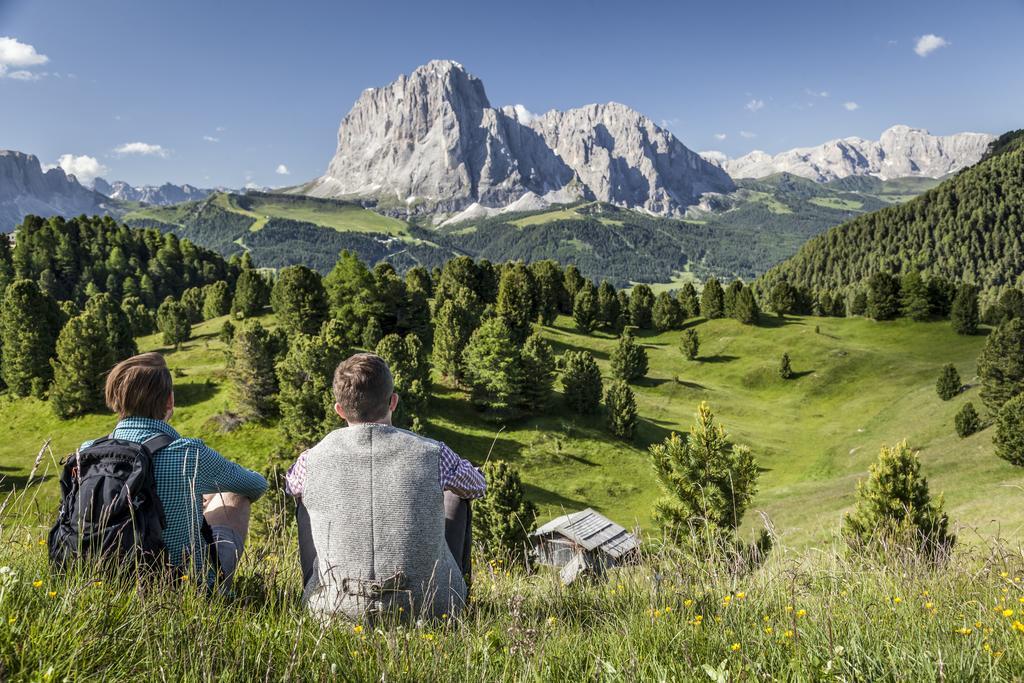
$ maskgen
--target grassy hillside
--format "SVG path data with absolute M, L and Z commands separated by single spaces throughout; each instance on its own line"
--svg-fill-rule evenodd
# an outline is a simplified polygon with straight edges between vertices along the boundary
M 953 362 L 969 383 L 984 338 L 955 336 L 947 323 L 875 323 L 864 319 L 794 318 L 782 322 L 770 318 L 754 329 L 726 319 L 699 323 L 700 362 L 686 362 L 676 347 L 680 332 L 642 336 L 651 358 L 651 372 L 636 388 L 642 423 L 633 444 L 609 439 L 600 418 L 579 418 L 562 410 L 559 396 L 548 416 L 506 425 L 489 422 L 472 407 L 462 392 L 437 384 L 425 431 L 480 464 L 494 443 L 492 457 L 511 461 L 521 468 L 531 497 L 540 504 L 543 518 L 591 505 L 625 525 L 649 525 L 651 504 L 658 494 L 645 448 L 673 431 L 688 429 L 699 401 L 707 399 L 737 441 L 751 446 L 762 469 L 761 487 L 752 509 L 769 514 L 786 543 L 801 546 L 822 541 L 839 522 L 843 511 L 852 504 L 856 482 L 876 457 L 881 444 L 907 438 L 920 453 L 934 492 L 945 492 L 951 518 L 989 535 L 998 531 L 1019 539 L 1024 510 L 1016 502 L 1024 473 L 992 455 L 990 429 L 962 441 L 953 433 L 953 416 L 963 401 L 976 399 L 976 386 L 950 402 L 939 401 L 933 386 L 943 363 Z M 213 417 L 232 408 L 222 346 L 216 338 L 222 319 L 197 325 L 193 339 L 177 352 L 162 347 L 157 336 L 140 339 L 140 349 L 161 349 L 178 375 L 176 426 L 249 465 L 266 470 L 288 466 L 292 455 L 274 426 L 246 425 L 232 433 L 222 433 Z M 0 423 L 6 437 L 0 445 L 0 472 L 12 483 L 23 483 L 42 442 L 51 437 L 57 456 L 111 428 L 111 417 L 99 414 L 64 422 L 55 419 L 47 405 L 33 399 L 0 398 Z M 614 339 L 607 335 L 581 336 L 571 329 L 571 320 L 563 318 L 544 332 L 558 352 L 581 348 L 592 350 L 607 378 Z M 798 378 L 785 382 L 777 376 L 778 359 L 785 350 L 790 353 Z M 47 505 L 52 503 L 56 484 L 51 480 L 35 491 Z

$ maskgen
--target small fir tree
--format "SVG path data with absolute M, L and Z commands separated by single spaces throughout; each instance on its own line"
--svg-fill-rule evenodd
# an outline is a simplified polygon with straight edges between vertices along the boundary
M 556 319 L 562 302 L 566 295 L 564 289 L 564 274 L 559 264 L 555 261 L 549 259 L 532 263 L 529 267 L 535 287 L 535 294 L 534 298 L 537 318 L 543 325 L 553 325 Z
M 229 366 L 229 373 L 233 388 L 233 397 L 240 413 L 244 418 L 259 421 L 265 420 L 275 415 L 278 409 L 277 400 L 279 386 L 275 368 L 278 342 L 273 335 L 256 320 L 247 320 L 236 330 L 232 344 Z
M 699 337 L 698 332 L 694 329 L 690 328 L 683 333 L 680 344 L 681 349 L 685 357 L 689 360 L 696 360 L 699 352 Z
M 862 316 L 866 315 L 868 304 L 867 294 L 862 290 L 858 290 L 853 296 L 850 306 L 850 316 Z
M 701 295 L 700 306 L 702 315 L 707 319 L 715 319 L 723 317 L 724 313 L 724 292 L 718 280 L 714 277 L 710 277 L 706 282 Z
M 976 333 L 980 322 L 977 291 L 972 285 L 962 284 L 958 289 L 953 301 L 950 316 L 952 327 L 957 334 L 964 335 L 972 335 Z
M 870 466 L 868 479 L 859 482 L 857 488 L 857 503 L 854 511 L 844 518 L 843 533 L 854 550 L 885 551 L 894 543 L 909 542 L 916 551 L 932 557 L 947 554 L 955 542 L 955 536 L 950 532 L 948 516 L 943 512 L 942 498 L 932 502 L 926 478 L 921 475 L 918 455 L 903 441 L 891 448 L 882 446 L 878 462 Z
M 387 362 L 393 376 L 395 389 L 399 396 L 400 400 L 393 418 L 395 425 L 408 428 L 424 417 L 429 403 L 431 386 L 430 375 L 430 366 L 421 342 L 416 335 L 411 333 L 403 338 L 396 334 L 387 335 L 378 343 L 375 353 Z
M 960 393 L 962 386 L 962 381 L 954 365 L 950 363 L 945 365 L 942 370 L 936 384 L 937 395 L 944 401 L 948 401 Z
M 0 307 L 0 338 L 2 342 L 3 356 L 0 365 L 4 381 L 15 397 L 25 397 L 32 394 L 41 399 L 53 376 L 50 360 L 55 354 L 55 346 L 61 320 L 60 311 L 55 301 L 41 290 L 36 282 L 28 279 L 17 279 L 7 286 Z
M 505 319 L 515 342 L 522 343 L 531 334 L 531 323 L 536 317 L 534 298 L 534 281 L 530 271 L 522 262 L 515 262 L 503 268 L 500 276 L 495 311 Z
M 1018 394 L 1003 404 L 998 413 L 995 423 L 995 433 L 993 441 L 997 455 L 1015 465 L 1024 466 L 1024 394 Z
M 372 317 L 367 320 L 362 333 L 362 344 L 365 349 L 374 349 L 383 337 L 384 333 L 381 325 L 379 321 L 376 317 Z
M 867 315 L 877 321 L 890 320 L 896 318 L 900 311 L 900 283 L 896 277 L 886 272 L 877 272 L 868 280 Z
M 620 380 L 610 384 L 605 393 L 604 398 L 606 417 L 606 422 L 609 432 L 616 437 L 627 440 L 632 439 L 636 428 L 638 417 L 636 400 L 633 390 L 624 382 Z
M 157 325 L 163 336 L 163 343 L 174 345 L 175 349 L 180 349 L 182 343 L 189 340 L 191 336 L 191 325 L 187 310 L 180 302 L 168 297 L 160 306 L 157 313 Z
M 784 380 L 788 380 L 792 378 L 794 374 L 791 365 L 791 361 L 788 352 L 782 354 L 780 361 L 779 370 L 780 377 Z
M 257 315 L 269 304 L 270 294 L 270 289 L 266 279 L 260 272 L 251 268 L 242 271 L 237 280 L 231 307 L 231 314 L 238 318 L 247 318 Z
M 965 438 L 981 430 L 982 426 L 981 420 L 976 410 L 971 402 L 966 402 L 958 412 L 955 417 L 955 428 L 957 433 L 961 438 Z
M 303 265 L 294 265 L 282 269 L 273 287 L 271 298 L 271 304 L 279 322 L 289 334 L 296 333 L 311 335 L 317 334 L 328 316 L 329 306 L 326 292 L 319 274 Z
M 982 385 L 980 395 L 985 406 L 994 414 L 1011 398 L 1024 392 L 1024 319 L 1014 319 L 1003 323 L 989 335 L 978 359 L 977 369 Z
M 777 282 L 773 287 L 769 296 L 769 305 L 779 318 L 783 317 L 794 312 L 797 306 L 798 294 L 796 289 L 787 280 L 783 279 Z
M 183 292 L 179 300 L 188 315 L 189 322 L 194 325 L 202 322 L 203 318 L 204 296 L 201 287 L 190 287 Z
M 105 326 L 96 311 L 86 311 L 68 321 L 61 332 L 56 343 L 56 358 L 53 362 L 54 381 L 50 394 L 50 406 L 58 416 L 64 419 L 101 409 L 104 404 L 104 374 L 110 370 L 112 356 L 107 345 Z
M 513 338 L 511 328 L 502 316 L 494 316 L 483 322 L 477 330 L 473 332 L 463 354 L 463 365 L 465 369 L 465 380 L 470 389 L 473 403 L 494 411 L 509 412 L 520 403 L 523 384 L 523 366 L 518 346 Z
M 602 393 L 602 380 L 599 368 L 592 354 L 587 351 L 569 351 L 564 354 L 562 381 L 564 399 L 568 408 L 572 411 L 581 414 L 593 414 L 599 410 Z
M 614 376 L 628 382 L 632 382 L 645 376 L 648 372 L 649 362 L 646 350 L 636 343 L 632 335 L 627 332 L 620 336 L 618 343 L 611 356 L 611 369 Z
M 230 347 L 234 337 L 235 329 L 235 325 L 229 320 L 225 320 L 218 334 L 218 340 L 227 347 Z
M 574 322 L 577 329 L 584 334 L 588 334 L 592 331 L 598 320 L 599 311 L 597 298 L 590 283 L 586 283 L 579 290 L 576 295 L 574 300 L 572 313 Z
M 521 353 L 523 372 L 523 384 L 521 392 L 521 406 L 525 412 L 536 415 L 542 414 L 550 404 L 555 374 L 555 357 L 550 344 L 542 337 L 535 333 L 528 338 L 523 346 Z
M 755 324 L 759 317 L 759 309 L 751 287 L 744 287 L 737 292 L 733 306 L 733 317 L 740 322 L 748 325 Z
M 927 286 L 917 270 L 912 270 L 904 275 L 901 282 L 901 307 L 903 316 L 919 322 L 926 321 L 930 318 L 932 307 Z
M 621 313 L 621 305 L 614 286 L 605 280 L 601 282 L 597 290 L 598 316 L 602 328 L 616 330 Z
M 471 336 L 479 321 L 479 302 L 477 296 L 470 290 L 461 288 L 438 309 L 436 317 L 433 345 L 433 363 L 443 377 L 450 377 L 460 382 L 464 375 L 463 352 Z
M 563 288 L 565 295 L 563 313 L 572 314 L 572 307 L 579 289 L 584 285 L 585 281 L 576 265 L 570 264 L 564 269 Z
M 530 534 L 536 529 L 537 507 L 526 498 L 525 488 L 518 470 L 502 460 L 483 464 L 482 471 L 488 483 L 488 490 L 483 498 L 475 502 L 473 510 L 474 540 L 478 541 L 486 557 L 518 564 L 527 563 Z
M 230 287 L 226 281 L 221 280 L 206 286 L 203 291 L 203 317 L 207 320 L 230 314 L 232 299 L 232 295 Z
M 692 318 L 700 316 L 699 302 L 696 290 L 694 286 L 691 282 L 687 282 L 679 292 L 677 300 L 684 318 Z
M 312 336 L 299 333 L 292 337 L 285 357 L 275 366 L 279 389 L 280 425 L 288 442 L 294 451 L 298 452 L 315 445 L 326 433 L 341 423 L 333 408 L 332 381 L 335 368 L 342 359 L 338 349 L 331 346 L 322 335 Z
M 683 314 L 676 299 L 671 296 L 668 292 L 662 292 L 656 297 L 652 312 L 652 322 L 654 327 L 659 331 L 665 331 L 677 329 L 682 325 L 684 318 Z
M 640 284 L 633 288 L 629 301 L 629 309 L 631 321 L 633 325 L 640 329 L 651 329 L 653 322 L 652 318 L 655 299 L 653 292 L 649 286 L 645 284 Z

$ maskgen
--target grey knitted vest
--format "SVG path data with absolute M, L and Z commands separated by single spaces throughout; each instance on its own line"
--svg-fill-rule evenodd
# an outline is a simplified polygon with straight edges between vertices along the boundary
M 313 613 L 326 617 L 337 614 L 352 619 L 370 618 L 386 612 L 409 618 L 455 615 L 465 603 L 466 585 L 445 540 L 443 497 L 439 484 L 439 442 L 383 424 L 359 424 L 333 431 L 307 453 L 303 502 L 309 514 L 312 537 L 317 554 L 317 572 L 306 587 L 304 599 Z

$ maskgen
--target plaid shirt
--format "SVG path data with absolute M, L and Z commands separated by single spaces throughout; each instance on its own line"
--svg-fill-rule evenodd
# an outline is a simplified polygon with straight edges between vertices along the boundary
M 221 492 L 233 492 L 255 500 L 264 493 L 268 485 L 263 476 L 228 460 L 204 444 L 203 440 L 181 437 L 167 422 L 143 417 L 127 417 L 119 422 L 112 433 L 113 438 L 135 442 L 142 442 L 160 432 L 176 439 L 154 456 L 154 469 L 157 491 L 165 512 L 166 522 L 163 537 L 170 563 L 183 567 L 189 557 L 194 563 L 191 572 L 196 576 L 212 575 L 205 566 L 206 544 L 201 534 L 203 495 Z M 90 445 L 91 441 L 83 444 L 82 449 Z
M 445 443 L 439 441 L 440 445 L 438 481 L 442 491 L 450 491 L 462 498 L 473 499 L 481 497 L 485 494 L 487 486 L 483 474 L 468 461 L 455 454 Z M 288 471 L 285 478 L 285 491 L 293 496 L 301 498 L 306 476 L 306 452 L 302 453 Z

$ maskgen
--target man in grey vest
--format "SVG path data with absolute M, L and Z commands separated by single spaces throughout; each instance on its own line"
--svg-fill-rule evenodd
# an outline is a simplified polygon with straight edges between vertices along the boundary
M 299 457 L 286 476 L 286 490 L 299 501 L 300 551 L 303 557 L 304 600 L 312 612 L 326 618 L 337 615 L 356 620 L 390 614 L 405 618 L 455 616 L 466 603 L 471 523 L 468 500 L 482 496 L 486 490 L 485 478 L 472 464 L 456 455 L 444 444 L 392 426 L 391 418 L 399 400 L 388 365 L 375 354 L 356 354 L 338 365 L 333 385 L 336 412 L 349 425 L 334 431 Z

